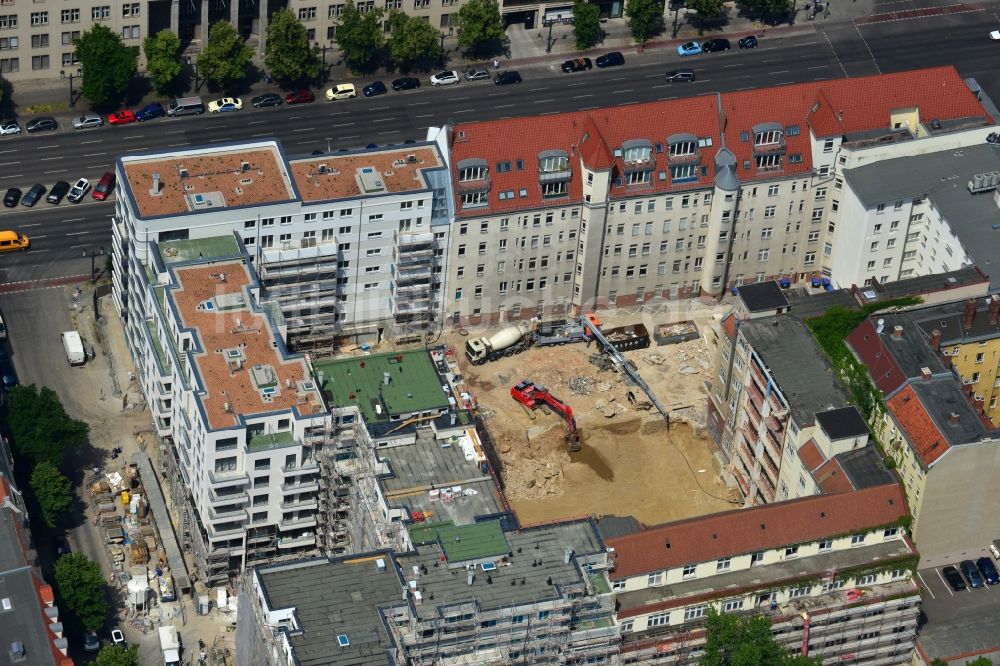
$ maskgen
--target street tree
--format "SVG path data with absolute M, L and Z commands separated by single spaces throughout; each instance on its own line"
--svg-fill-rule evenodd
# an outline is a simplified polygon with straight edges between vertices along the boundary
M 81 93 L 94 105 L 100 107 L 117 105 L 136 72 L 138 64 L 138 48 L 124 45 L 120 35 L 102 24 L 96 24 L 92 29 L 85 32 L 72 43 L 82 71 Z
M 389 13 L 390 37 L 388 43 L 390 55 L 397 66 L 404 71 L 422 65 L 426 65 L 440 60 L 442 54 L 439 31 L 421 18 L 408 15 L 401 11 L 393 10 Z
M 772 22 L 781 20 L 787 18 L 791 9 L 791 0 L 739 0 L 739 2 L 748 12 L 761 18 Z
M 770 619 L 764 615 L 741 616 L 728 613 L 720 613 L 711 607 L 706 620 L 706 637 L 703 655 L 699 661 L 699 666 L 818 666 L 822 663 L 820 659 L 794 655 L 783 646 L 776 642 L 772 633 Z
M 349 68 L 356 71 L 369 70 L 378 64 L 384 45 L 384 34 L 382 26 L 383 11 L 377 8 L 364 12 L 359 11 L 352 0 L 347 1 L 341 17 L 341 24 L 336 31 L 336 40 L 342 56 Z
M 574 0 L 573 9 L 573 25 L 576 48 L 581 50 L 589 48 L 598 42 L 601 36 L 600 9 L 598 5 L 591 3 L 586 0 Z
M 310 45 L 306 28 L 290 9 L 282 8 L 272 14 L 268 25 L 265 58 L 265 65 L 269 73 L 279 82 L 287 84 L 299 84 L 318 79 L 322 69 L 319 47 L 315 45 Z
M 707 21 L 724 15 L 725 11 L 724 0 L 686 0 L 685 4 L 688 9 L 697 13 L 699 23 L 703 25 Z
M 635 41 L 642 44 L 650 37 L 656 34 L 662 26 L 664 6 L 664 0 L 626 0 L 625 12 Z
M 16 457 L 29 468 L 45 461 L 59 468 L 68 453 L 85 445 L 88 437 L 88 427 L 86 423 L 71 418 L 65 411 L 56 393 L 47 387 L 39 389 L 34 385 L 21 386 L 12 389 L 3 408 L 3 414 L 9 429 L 11 444 Z
M 459 37 L 458 41 L 461 48 L 476 53 L 497 52 L 505 39 L 504 25 L 497 0 L 470 0 L 458 10 L 456 21 Z
M 49 461 L 36 464 L 31 474 L 29 483 L 34 501 L 40 511 L 40 516 L 46 527 L 51 528 L 56 526 L 60 518 L 71 510 L 73 505 L 72 485 L 70 480 L 65 476 Z
M 107 645 L 102 648 L 98 654 L 94 662 L 95 666 L 140 666 L 141 663 L 138 656 L 138 647 L 134 645 L 126 647 L 120 644 L 114 645 Z
M 54 565 L 54 581 L 60 609 L 64 609 L 75 627 L 83 631 L 97 631 L 104 624 L 110 608 L 105 595 L 105 582 L 99 565 L 82 553 L 69 553 L 59 558 Z
M 157 92 L 163 95 L 169 95 L 175 92 L 178 80 L 183 70 L 180 53 L 182 48 L 180 40 L 175 33 L 168 29 L 164 29 L 155 35 L 145 39 L 143 47 L 147 62 L 146 69 L 152 80 L 153 85 Z
M 247 78 L 254 52 L 245 43 L 231 23 L 224 21 L 220 21 L 211 26 L 207 43 L 203 51 L 198 55 L 197 62 L 200 76 L 214 86 L 224 89 Z

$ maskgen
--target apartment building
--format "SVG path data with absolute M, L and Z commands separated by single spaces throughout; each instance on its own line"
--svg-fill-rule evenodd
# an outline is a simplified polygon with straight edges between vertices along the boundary
M 735 285 L 777 279 L 792 283 L 818 276 L 849 287 L 856 275 L 838 276 L 835 247 L 849 248 L 854 228 L 839 235 L 844 171 L 897 153 L 916 154 L 979 144 L 996 128 L 978 96 L 951 67 L 855 79 L 819 82 L 590 111 L 447 126 L 439 130 L 455 183 L 456 223 L 449 251 L 450 278 L 444 306 L 447 318 L 475 323 L 561 312 L 610 303 L 626 307 L 653 300 L 716 296 Z
M 114 301 L 124 321 L 136 312 L 129 304 L 147 272 L 155 272 L 156 251 L 151 251 L 152 243 L 199 240 L 236 234 L 238 242 L 247 248 L 260 282 L 260 299 L 273 312 L 290 349 L 323 349 L 390 337 L 400 340 L 418 340 L 440 326 L 441 297 L 452 208 L 449 176 L 435 144 L 418 144 L 290 159 L 274 140 L 124 156 L 115 166 L 120 186 L 113 227 Z
M 851 492 L 824 494 L 670 523 L 606 540 L 614 551 L 610 578 L 616 594 L 616 620 L 622 631 L 622 663 L 697 664 L 704 647 L 704 618 L 711 607 L 720 612 L 764 615 L 770 619 L 775 638 L 791 650 L 823 659 L 824 663 L 909 664 L 920 611 L 919 588 L 912 576 L 918 555 L 901 527 L 907 516 L 906 503 L 899 485 L 894 482 Z
M 240 601 L 237 646 L 239 663 L 292 665 L 322 658 L 324 663 L 381 664 L 569 663 L 618 664 L 619 628 L 613 621 L 614 601 L 607 575 L 608 554 L 594 522 L 587 520 L 507 531 L 498 520 L 460 527 L 439 525 L 411 528 L 415 549 L 406 552 L 376 551 L 356 557 L 327 559 L 257 568 L 244 579 Z
M 984 493 L 991 493 L 996 485 L 995 460 L 1000 433 L 992 419 L 996 412 L 988 408 L 996 389 L 983 378 L 997 365 L 996 346 L 1000 333 L 997 315 L 1000 310 L 1000 299 L 995 294 L 987 299 L 958 301 L 897 312 L 873 314 L 848 336 L 848 346 L 868 369 L 873 382 L 885 398 L 887 413 L 874 425 L 887 453 L 893 458 L 912 510 L 914 539 L 926 559 L 983 544 L 983 535 L 1000 528 L 991 512 L 976 510 Z

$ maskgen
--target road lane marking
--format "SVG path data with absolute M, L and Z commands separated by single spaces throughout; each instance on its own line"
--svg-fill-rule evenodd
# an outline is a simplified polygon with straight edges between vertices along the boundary
M 65 159 L 61 156 L 57 156 L 53 157 L 45 157 L 39 158 L 39 161 L 51 161 L 61 159 Z
M 0 151 L 0 154 L 4 154 L 14 152 L 18 152 L 18 149 L 11 149 L 13 150 Z
M 4 166 L 15 165 L 20 164 L 20 161 L 16 161 L 12 162 L 0 163 L 0 166 Z
M 950 585 L 946 582 L 941 573 L 940 569 L 935 568 L 935 572 L 938 574 L 939 578 L 947 591 L 948 591 L 950 596 L 954 596 L 954 592 L 951 589 Z
M 729 68 L 742 67 L 744 63 L 736 63 L 734 64 L 729 64 L 723 65 L 723 68 Z
M 593 97 L 593 94 L 585 94 L 581 95 L 578 95 L 573 97 L 573 99 L 581 99 L 586 98 Z
M 247 123 L 250 125 L 262 124 L 269 121 L 263 120 L 257 120 L 259 121 L 254 121 Z
M 791 71 L 789 70 L 776 70 L 778 71 L 769 72 L 769 74 L 781 74 L 788 73 Z
M 457 114 L 460 113 L 471 113 L 475 111 L 476 110 L 470 109 L 462 109 L 464 110 L 459 110 L 452 112 Z
M 292 130 L 293 133 L 297 132 L 314 131 L 315 128 L 309 127 L 311 128 L 297 128 Z
M 468 96 L 464 96 L 462 97 L 458 97 L 452 98 L 451 97 L 449 101 L 462 101 L 467 100 L 470 98 Z
M 333 128 L 342 127 L 346 127 L 355 125 L 355 123 L 354 122 L 350 122 L 348 123 L 344 123 L 331 125 L 330 127 Z
M 375 119 L 370 122 L 376 123 L 383 122 L 388 122 L 396 120 L 394 117 L 393 118 Z
M 77 232 L 67 232 L 63 235 L 71 236 L 75 236 L 82 235 L 92 232 L 86 231 L 81 231 Z M 97 233 L 103 233 L 103 230 L 98 230 Z
M 374 107 L 369 110 L 374 111 L 388 110 L 390 109 L 389 105 L 384 107 Z
M 824 65 L 820 65 L 816 66 L 808 67 L 807 70 L 824 69 L 830 66 L 825 64 Z
M 533 101 L 534 104 L 551 103 L 555 101 L 554 99 L 544 99 L 542 100 L 537 100 Z
M 616 90 L 612 91 L 612 94 L 617 94 L 630 93 L 634 91 L 634 89 L 624 89 L 620 90 Z
M 60 169 L 62 170 L 58 170 L 46 171 L 42 173 L 45 175 L 63 173 L 67 172 L 69 170 L 65 169 Z
M 532 92 L 540 91 L 549 89 L 546 87 L 541 87 L 539 88 L 532 88 L 527 91 Z
M 135 152 L 149 150 L 149 148 L 147 147 L 139 147 L 135 148 L 130 148 L 126 149 L 126 152 Z
M 432 117 L 436 114 L 424 114 L 422 115 L 416 115 L 413 117 L 418 118 L 425 118 Z
M 84 221 L 83 220 L 86 218 L 71 218 L 73 219 L 67 219 L 61 221 L 65 223 Z
M 567 87 L 576 87 L 584 85 L 588 82 L 575 82 L 577 83 L 573 83 L 567 84 Z
M 612 78 L 608 79 L 609 82 L 626 80 L 629 77 L 616 77 Z
M 515 104 L 505 104 L 503 105 L 496 105 L 492 108 L 498 108 L 496 109 L 503 108 L 509 108 L 515 106 Z
M 409 106 L 413 106 L 426 105 L 430 103 L 427 101 L 421 101 L 419 102 L 413 102 L 409 103 Z
M 87 157 L 103 156 L 109 154 L 105 152 L 100 153 L 85 154 L 82 156 Z M 179 145 L 187 145 L 186 143 L 184 144 L 176 144 Z
M 81 141 L 80 143 L 83 145 L 98 143 L 100 143 L 104 140 L 99 139 L 97 140 Z
M 918 570 L 917 575 L 923 584 L 924 588 L 930 595 L 932 599 L 936 599 L 936 597 L 919 571 Z
M 377 134 L 382 135 L 393 135 L 398 134 L 398 131 L 393 130 L 395 131 L 386 131 L 380 132 Z

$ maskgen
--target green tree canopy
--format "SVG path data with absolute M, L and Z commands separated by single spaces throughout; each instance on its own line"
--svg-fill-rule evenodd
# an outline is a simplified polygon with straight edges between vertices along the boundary
M 224 21 L 219 21 L 210 28 L 208 41 L 203 51 L 198 55 L 197 62 L 200 75 L 214 85 L 224 89 L 246 78 L 248 74 L 253 55 L 252 49 L 246 45 L 231 23 Z
M 601 34 L 600 15 L 600 9 L 598 5 L 591 3 L 586 0 L 574 0 L 573 11 L 574 24 L 573 25 L 576 48 L 581 50 L 589 48 L 598 42 Z
M 406 70 L 422 64 L 428 64 L 438 61 L 442 55 L 440 43 L 440 32 L 426 21 L 417 16 L 410 16 L 401 11 L 393 10 L 389 13 L 390 36 L 388 44 L 391 57 L 399 68 Z
M 146 68 L 158 93 L 168 95 L 175 91 L 175 87 L 183 69 L 181 61 L 181 43 L 176 34 L 168 29 L 164 29 L 155 35 L 145 39 L 143 47 L 147 62 Z
M 310 46 L 306 28 L 289 8 L 282 8 L 272 14 L 268 25 L 265 58 L 265 65 L 269 73 L 278 81 L 287 84 L 301 84 L 318 78 L 322 70 L 322 65 L 318 46 Z
M 89 559 L 82 553 L 70 553 L 59 558 L 54 564 L 54 580 L 60 608 L 65 610 L 74 626 L 84 631 L 97 631 L 103 624 L 110 608 L 105 595 L 105 582 L 99 565 Z
M 686 0 L 685 4 L 688 9 L 697 12 L 699 22 L 703 23 L 707 20 L 723 16 L 725 12 L 724 0 Z
M 739 2 L 748 12 L 769 20 L 782 19 L 786 18 L 790 11 L 791 7 L 791 0 L 739 0 Z
M 497 0 L 470 0 L 459 9 L 457 14 L 456 23 L 459 34 L 459 46 L 464 49 L 476 52 L 496 51 L 505 39 L 504 25 Z
M 63 475 L 59 471 L 52 463 L 43 461 L 35 465 L 30 478 L 30 486 L 33 498 L 40 511 L 42 521 L 47 527 L 52 528 L 56 526 L 61 516 L 72 510 L 73 502 L 72 485 L 69 479 Z
M 138 62 L 138 49 L 124 45 L 120 36 L 102 24 L 97 24 L 74 41 L 74 47 L 83 75 L 81 89 L 84 96 L 94 105 L 100 107 L 118 104 L 137 70 Z
M 87 443 L 88 427 L 86 423 L 70 418 L 66 413 L 56 393 L 47 387 L 40 389 L 33 385 L 13 387 L 3 408 L 5 419 L 9 427 L 12 447 L 16 457 L 32 466 L 46 461 L 57 467 L 61 466 L 67 453 Z
M 384 45 L 384 37 L 382 25 L 383 13 L 381 9 L 373 9 L 367 12 L 360 12 L 352 0 L 347 1 L 341 17 L 341 24 L 336 33 L 336 41 L 346 64 L 353 70 L 365 70 L 377 65 Z
M 711 608 L 706 620 L 706 634 L 705 651 L 699 662 L 699 666 L 818 666 L 822 663 L 820 659 L 794 655 L 775 641 L 771 629 L 771 623 L 768 617 L 762 615 L 742 616 L 731 614 L 722 614 Z
M 140 666 L 140 661 L 138 655 L 138 647 L 134 645 L 127 647 L 120 644 L 116 645 L 108 645 L 103 647 L 98 654 L 94 662 L 95 666 Z
M 625 12 L 635 41 L 641 44 L 659 31 L 663 21 L 664 4 L 663 0 L 626 0 Z

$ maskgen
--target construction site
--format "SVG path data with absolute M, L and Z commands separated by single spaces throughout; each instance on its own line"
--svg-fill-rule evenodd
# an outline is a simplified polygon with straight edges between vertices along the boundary
M 447 342 L 461 360 L 462 375 L 497 454 L 505 496 L 523 526 L 581 516 L 632 516 L 646 526 L 733 508 L 738 498 L 721 480 L 719 465 L 704 427 L 706 388 L 710 359 L 694 321 L 655 326 L 651 335 L 642 324 L 613 327 L 590 318 L 592 326 L 608 333 L 618 353 L 645 386 L 639 385 L 582 323 L 570 322 L 564 326 L 528 322 L 475 334 L 462 331 L 451 333 Z M 495 350 L 490 361 L 490 340 L 506 349 Z

